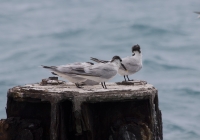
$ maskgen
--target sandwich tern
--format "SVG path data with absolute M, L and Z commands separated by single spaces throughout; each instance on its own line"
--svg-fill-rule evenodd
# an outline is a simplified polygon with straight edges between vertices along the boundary
M 139 71 L 142 67 L 142 54 L 140 48 L 141 47 L 137 44 L 132 47 L 132 56 L 128 56 L 124 58 L 122 58 L 122 64 L 124 64 L 124 66 L 125 66 L 127 70 L 126 70 L 120 66 L 119 70 L 118 71 L 119 74 L 123 76 L 124 76 L 125 82 L 126 80 L 126 76 L 129 82 L 130 81 L 134 81 L 129 79 L 128 75 L 131 75 Z M 98 63 L 107 63 L 111 61 L 108 61 L 102 60 L 95 58 L 91 57 L 91 61 L 92 60 Z
M 88 66 L 82 67 L 76 67 L 68 73 L 71 74 L 76 75 L 78 77 L 92 80 L 97 82 L 101 82 L 101 84 L 103 88 L 107 88 L 105 84 L 105 82 L 109 80 L 114 77 L 117 73 L 117 72 L 121 65 L 126 71 L 126 67 L 121 63 L 122 61 L 120 57 L 118 56 L 114 56 L 110 62 L 104 63 L 100 63 Z
M 83 78 L 79 77 L 75 77 L 77 76 L 73 74 L 70 74 L 70 72 L 77 68 L 77 69 L 84 68 L 84 67 L 94 65 L 94 63 L 88 62 L 74 62 L 76 63 L 66 64 L 68 65 L 52 66 L 43 66 L 42 64 L 42 67 L 48 69 L 52 71 L 52 74 L 57 75 L 73 83 L 75 83 L 76 87 L 80 88 L 80 85 L 84 84 L 85 85 L 95 85 L 99 84 L 98 82 Z

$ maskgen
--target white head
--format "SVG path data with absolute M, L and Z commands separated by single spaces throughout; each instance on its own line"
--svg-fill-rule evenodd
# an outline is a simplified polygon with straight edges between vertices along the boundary
M 111 61 L 111 63 L 115 63 L 118 67 L 118 69 L 121 65 L 125 70 L 127 70 L 125 66 L 121 63 L 122 61 L 122 59 L 118 56 L 114 56 Z

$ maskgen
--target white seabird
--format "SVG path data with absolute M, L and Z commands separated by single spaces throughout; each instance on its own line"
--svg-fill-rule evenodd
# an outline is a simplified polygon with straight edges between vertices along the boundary
M 117 72 L 121 65 L 126 71 L 126 69 L 122 63 L 121 63 L 122 61 L 120 57 L 118 56 L 114 56 L 110 62 L 106 63 L 100 63 L 89 66 L 82 67 L 78 67 L 74 68 L 69 72 L 67 73 L 72 74 L 77 76 L 75 77 L 78 77 L 92 80 L 97 82 L 101 82 L 101 84 L 103 88 L 107 88 L 105 84 L 105 82 L 109 80 L 114 77 L 117 73 Z
M 126 70 L 120 66 L 119 70 L 118 71 L 119 74 L 123 76 L 124 76 L 125 82 L 126 80 L 126 76 L 128 80 L 129 81 L 133 81 L 129 79 L 128 75 L 131 75 L 139 71 L 142 67 L 142 53 L 140 49 L 140 46 L 137 44 L 132 47 L 132 56 L 128 56 L 124 58 L 122 58 L 122 64 L 124 64 L 124 66 L 125 66 L 127 70 Z M 111 61 L 108 61 L 102 60 L 95 58 L 91 57 L 91 61 L 92 60 L 98 63 L 107 63 Z
M 73 74 L 70 74 L 71 71 L 73 71 L 73 69 L 80 68 L 85 68 L 83 67 L 94 65 L 93 63 L 89 62 L 74 62 L 76 63 L 66 64 L 68 65 L 52 66 L 43 66 L 42 64 L 42 67 L 48 69 L 52 71 L 52 74 L 57 75 L 73 83 L 75 83 L 75 84 L 79 89 L 80 87 L 80 85 L 96 85 L 100 83 L 98 82 L 97 82 L 87 79 L 79 77 L 75 77 L 77 76 Z

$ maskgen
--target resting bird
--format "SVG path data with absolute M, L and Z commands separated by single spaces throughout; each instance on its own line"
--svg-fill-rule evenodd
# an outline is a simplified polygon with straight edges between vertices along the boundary
M 110 62 L 103 64 L 105 63 L 100 63 L 89 66 L 81 67 L 76 67 L 74 68 L 69 72 L 66 73 L 76 75 L 76 77 L 84 78 L 92 80 L 97 82 L 101 82 L 102 87 L 106 89 L 107 88 L 105 84 L 105 82 L 109 80 L 114 77 L 117 73 L 117 72 L 121 65 L 126 71 L 126 69 L 122 63 L 121 63 L 122 61 L 120 57 L 118 56 L 114 56 Z
M 123 76 L 124 76 L 125 81 L 133 81 L 134 80 L 130 80 L 128 76 L 133 74 L 139 71 L 142 67 L 142 54 L 140 48 L 141 47 L 137 44 L 132 47 L 132 56 L 128 56 L 124 58 L 122 58 L 122 62 L 126 68 L 128 70 L 123 69 L 125 68 L 120 67 L 118 71 L 119 74 Z M 107 63 L 111 61 L 108 61 L 102 60 L 95 58 L 91 57 L 91 61 L 92 60 L 98 63 Z M 126 79 L 127 76 L 127 80 Z
M 76 87 L 80 88 L 80 85 L 85 85 L 83 84 L 90 85 L 96 85 L 100 83 L 98 82 L 97 82 L 83 78 L 79 77 L 75 77 L 77 76 L 73 74 L 70 74 L 71 71 L 73 71 L 73 69 L 79 68 L 83 68 L 89 66 L 94 65 L 93 63 L 89 62 L 74 62 L 76 63 L 66 64 L 68 65 L 52 66 L 43 66 L 42 64 L 42 67 L 48 69 L 52 71 L 52 74 L 57 75 L 73 83 L 75 83 Z

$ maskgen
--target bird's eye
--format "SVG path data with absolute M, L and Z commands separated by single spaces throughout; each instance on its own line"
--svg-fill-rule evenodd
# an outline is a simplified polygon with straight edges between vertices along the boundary
M 134 53 L 131 55 L 134 56 L 136 54 Z

